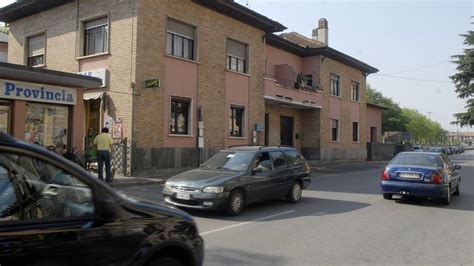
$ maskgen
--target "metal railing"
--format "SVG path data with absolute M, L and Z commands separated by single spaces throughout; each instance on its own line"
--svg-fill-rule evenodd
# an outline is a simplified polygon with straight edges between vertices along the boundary
M 309 85 L 305 85 L 301 83 L 297 83 L 297 81 L 284 79 L 267 74 L 264 74 L 264 78 L 266 78 L 276 80 L 276 84 L 277 84 L 285 88 L 285 89 L 289 89 L 307 92 L 312 93 L 316 93 L 322 90 L 320 85 L 319 84 L 310 86 Z

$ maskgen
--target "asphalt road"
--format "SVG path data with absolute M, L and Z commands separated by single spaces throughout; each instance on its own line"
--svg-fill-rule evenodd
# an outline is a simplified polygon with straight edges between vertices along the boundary
M 446 206 L 423 199 L 413 200 L 384 200 L 381 195 L 379 185 L 379 176 L 384 166 L 377 164 L 342 166 L 320 169 L 314 173 L 313 181 L 308 190 L 304 191 L 302 200 L 296 204 L 289 204 L 279 200 L 248 206 L 239 217 L 228 217 L 222 214 L 197 211 L 192 211 L 206 246 L 205 257 L 205 265 L 348 265 L 387 264 L 474 265 L 474 151 L 467 151 L 463 154 L 451 156 L 453 162 L 462 166 L 461 172 L 462 176 L 461 196 L 453 198 L 450 205 Z M 161 200 L 161 185 L 146 185 L 118 189 L 125 193 L 154 200 Z

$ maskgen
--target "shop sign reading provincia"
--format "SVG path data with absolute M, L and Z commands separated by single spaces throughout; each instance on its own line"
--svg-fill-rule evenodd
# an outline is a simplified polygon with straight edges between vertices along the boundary
M 14 99 L 21 100 L 36 102 L 42 102 L 59 104 L 76 105 L 77 94 L 75 89 L 39 84 L 28 83 L 15 81 L 5 80 L 0 79 L 0 98 Z

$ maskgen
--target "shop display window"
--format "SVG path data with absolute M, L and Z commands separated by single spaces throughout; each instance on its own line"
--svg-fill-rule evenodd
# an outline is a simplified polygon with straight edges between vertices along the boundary
M 69 108 L 65 106 L 42 104 L 28 103 L 27 108 L 25 126 L 25 140 L 44 146 L 61 154 L 67 151 L 68 147 L 69 121 Z
M 11 116 L 11 106 L 9 102 L 0 102 L 0 131 L 7 132 L 5 133 L 10 133 L 10 129 L 11 121 L 10 122 Z

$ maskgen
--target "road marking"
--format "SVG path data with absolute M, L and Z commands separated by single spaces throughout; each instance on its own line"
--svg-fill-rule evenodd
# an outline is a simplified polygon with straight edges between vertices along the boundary
M 249 221 L 231 225 L 215 229 L 203 232 L 200 234 L 201 236 L 217 232 L 233 228 L 245 225 L 252 223 L 269 219 L 275 217 L 295 212 L 295 210 L 290 210 L 284 212 L 275 214 L 260 218 Z

